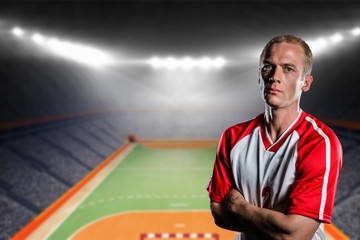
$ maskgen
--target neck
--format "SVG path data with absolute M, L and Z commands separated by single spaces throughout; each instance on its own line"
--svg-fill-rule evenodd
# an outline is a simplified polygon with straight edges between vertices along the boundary
M 286 130 L 296 119 L 299 115 L 300 109 L 299 107 L 292 109 L 293 110 L 279 108 L 275 109 L 267 106 L 266 108 L 265 115 L 266 127 L 268 131 L 270 137 L 273 142 L 275 142 Z

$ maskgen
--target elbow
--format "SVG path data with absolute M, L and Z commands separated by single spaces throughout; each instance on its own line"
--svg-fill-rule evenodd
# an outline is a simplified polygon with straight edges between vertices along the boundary
M 214 221 L 215 225 L 221 228 L 226 228 L 226 226 L 224 222 L 225 221 L 223 221 L 219 218 L 214 217 Z
M 218 227 L 220 228 L 229 230 L 234 231 L 240 231 L 240 230 L 235 228 L 233 225 L 221 218 L 215 218 L 214 216 L 214 224 Z
M 221 216 L 220 216 L 213 211 L 212 210 L 212 214 L 214 222 L 215 225 L 221 228 L 224 228 L 224 222 Z
M 214 224 L 219 227 L 222 228 L 226 228 L 227 224 L 226 225 L 227 214 L 224 210 L 221 204 L 213 202 L 212 201 L 210 207 L 212 216 L 214 220 Z
M 214 223 L 217 227 L 233 231 L 239 231 L 237 232 L 243 231 L 240 227 L 236 226 L 236 222 L 234 220 L 229 218 L 230 217 L 229 215 L 223 216 L 225 215 L 221 215 L 213 214 Z

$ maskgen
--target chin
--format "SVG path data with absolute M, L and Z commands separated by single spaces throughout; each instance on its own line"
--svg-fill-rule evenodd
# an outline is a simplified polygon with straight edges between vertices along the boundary
M 281 105 L 276 101 L 272 100 L 268 98 L 269 99 L 265 99 L 265 103 L 269 106 L 275 108 L 275 107 L 279 107 Z

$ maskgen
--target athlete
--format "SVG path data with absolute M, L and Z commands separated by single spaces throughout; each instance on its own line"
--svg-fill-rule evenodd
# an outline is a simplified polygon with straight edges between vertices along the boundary
M 239 232 L 236 239 L 325 239 L 323 223 L 330 223 L 334 203 L 337 181 L 342 164 L 342 148 L 336 135 L 330 128 L 311 115 L 303 111 L 300 107 L 301 94 L 309 90 L 313 81 L 312 72 L 312 53 L 306 42 L 294 35 L 280 35 L 270 40 L 261 53 L 259 71 L 259 83 L 262 97 L 265 103 L 265 112 L 252 120 L 230 127 L 223 132 L 217 149 L 213 172 L 208 187 L 210 206 L 215 222 L 219 227 Z

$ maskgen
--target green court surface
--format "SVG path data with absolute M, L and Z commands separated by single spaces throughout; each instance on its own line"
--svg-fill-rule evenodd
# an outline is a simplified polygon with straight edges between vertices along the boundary
M 206 188 L 211 175 L 215 156 L 216 146 L 216 140 L 171 141 L 144 140 L 136 143 L 129 142 L 120 148 L 102 164 L 76 185 L 67 193 L 18 233 L 12 240 L 25 239 L 30 240 L 37 239 L 62 240 L 66 239 L 77 240 L 112 240 L 185 239 L 205 239 L 223 240 L 234 239 L 237 233 L 219 228 L 215 225 L 209 209 L 209 200 Z M 325 225 L 327 239 L 349 239 L 333 225 Z
M 115 214 L 121 213 L 145 211 L 173 211 L 194 210 L 209 211 L 209 200 L 207 194 L 206 187 L 211 174 L 215 153 L 215 146 L 210 148 L 202 149 L 150 149 L 141 144 L 136 144 L 134 148 L 125 157 L 110 173 L 76 208 L 63 223 L 59 225 L 55 231 L 50 235 L 48 239 L 67 239 L 77 231 L 89 224 L 100 219 L 108 217 Z

